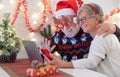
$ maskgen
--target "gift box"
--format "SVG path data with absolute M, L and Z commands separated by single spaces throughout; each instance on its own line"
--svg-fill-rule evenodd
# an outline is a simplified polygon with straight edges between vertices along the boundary
M 27 72 L 27 77 L 40 77 L 49 75 L 56 74 L 58 71 L 58 67 L 57 66 L 49 65 L 45 65 L 47 66 L 43 66 L 39 68 L 29 68 L 25 71 Z

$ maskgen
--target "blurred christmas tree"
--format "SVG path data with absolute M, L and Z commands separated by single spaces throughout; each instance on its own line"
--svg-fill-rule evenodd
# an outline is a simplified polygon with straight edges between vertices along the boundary
M 9 17 L 9 13 L 6 13 L 4 16 L 4 17 L 1 24 L 0 25 L 0 63 L 3 59 L 3 62 L 6 58 L 7 60 L 6 56 L 10 56 L 11 54 L 15 54 L 19 51 L 21 44 L 20 38 L 19 38 L 15 32 L 15 30 L 11 25 L 10 27 L 9 20 L 10 22 Z

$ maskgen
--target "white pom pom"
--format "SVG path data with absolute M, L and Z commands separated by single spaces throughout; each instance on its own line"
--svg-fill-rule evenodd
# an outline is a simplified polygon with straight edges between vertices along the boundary
M 77 24 L 77 17 L 74 17 L 73 19 L 73 23 Z

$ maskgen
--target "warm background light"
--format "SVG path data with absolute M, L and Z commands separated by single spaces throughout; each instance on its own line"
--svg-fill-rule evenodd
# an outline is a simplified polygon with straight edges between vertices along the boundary
M 3 4 L 0 3 L 0 11 L 3 7 Z
M 9 3 L 14 5 L 16 2 L 15 0 L 9 0 Z
M 55 10 L 55 4 L 59 1 L 57 0 L 46 0 L 50 2 L 50 5 L 53 13 L 52 15 L 50 14 L 46 14 L 43 16 L 42 12 L 47 9 L 45 9 L 43 4 L 42 1 L 47 1 L 45 0 L 25 0 L 26 2 L 25 6 L 22 5 L 17 2 L 25 1 L 23 0 L 0 0 L 0 21 L 2 17 L 5 12 L 10 12 L 11 21 L 13 22 L 13 27 L 14 25 L 16 32 L 17 30 L 17 34 L 23 39 L 26 40 L 30 40 L 35 41 L 38 46 L 39 46 L 39 44 L 42 38 L 42 35 L 41 37 L 39 31 L 38 33 L 37 31 L 42 30 L 42 28 L 48 26 L 46 25 L 50 24 L 53 32 L 54 31 L 57 29 L 54 27 L 54 25 L 53 21 L 51 17 L 53 17 Z M 112 22 L 120 25 L 120 13 L 116 14 L 111 16 L 109 15 L 111 11 L 119 7 L 120 9 L 120 4 L 118 4 L 118 2 L 119 0 L 91 0 L 93 1 L 89 0 L 82 0 L 86 3 L 93 2 L 98 4 L 103 7 L 106 16 L 108 13 L 109 17 L 106 21 L 111 23 Z M 24 51 L 25 51 L 23 46 L 20 53 L 20 59 L 21 57 L 24 58 L 26 56 Z M 32 32 L 30 28 L 32 28 L 30 27 L 36 28 L 36 33 L 35 31 Z M 42 25 L 40 24 L 44 24 L 42 26 L 44 27 L 39 27 L 39 25 Z M 19 8 L 16 7 L 19 6 L 20 6 L 20 11 Z M 58 53 L 54 53 L 57 55 L 58 55 Z M 107 5 L 109 4 L 110 6 Z M 43 20 L 44 19 L 46 20 Z

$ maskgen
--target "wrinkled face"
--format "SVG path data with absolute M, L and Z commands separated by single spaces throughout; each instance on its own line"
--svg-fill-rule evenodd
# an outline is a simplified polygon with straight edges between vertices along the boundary
M 92 34 L 96 31 L 96 27 L 98 23 L 97 15 L 91 16 L 90 17 L 86 11 L 82 11 L 78 16 L 78 22 L 79 20 L 78 24 L 80 25 L 84 32 Z
M 65 16 L 58 18 L 59 25 L 58 23 L 57 26 L 58 24 L 58 28 L 60 28 L 63 33 L 64 31 L 64 34 L 68 37 L 73 37 L 79 32 L 80 28 L 80 26 L 75 24 L 73 21 L 74 16 L 70 15 L 69 16 Z

